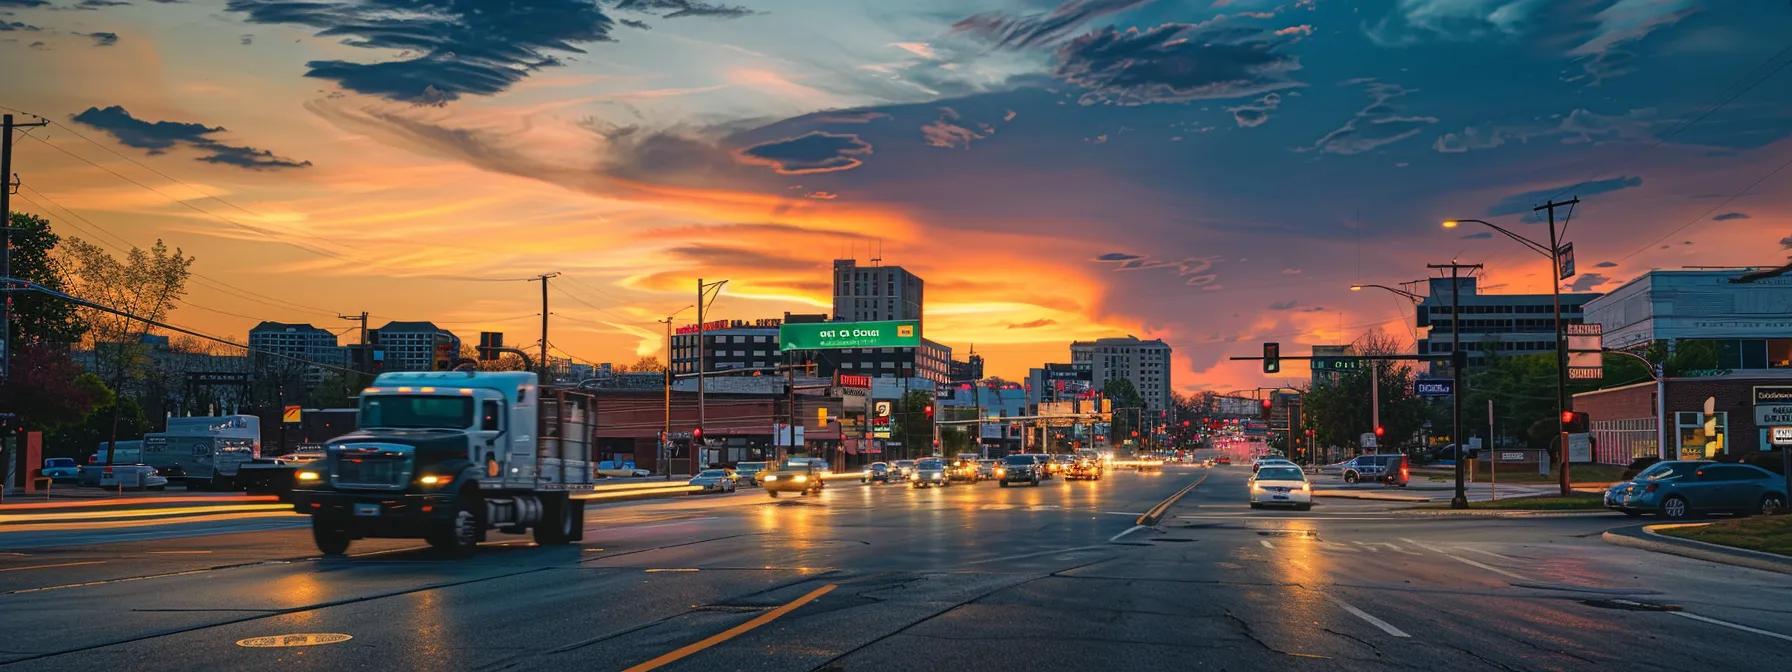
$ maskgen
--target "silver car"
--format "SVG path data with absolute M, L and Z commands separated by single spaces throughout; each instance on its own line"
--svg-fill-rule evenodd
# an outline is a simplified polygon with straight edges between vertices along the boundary
M 705 492 L 718 493 L 731 493 L 736 491 L 736 478 L 734 474 L 724 469 L 708 469 L 700 472 L 689 480 L 688 484 L 694 486 L 701 486 Z

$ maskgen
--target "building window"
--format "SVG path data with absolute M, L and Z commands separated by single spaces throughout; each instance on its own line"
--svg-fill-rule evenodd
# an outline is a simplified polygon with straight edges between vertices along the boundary
M 1716 436 L 1707 436 L 1700 412 L 1676 412 L 1677 438 L 1681 459 L 1709 459 L 1729 452 L 1727 412 L 1717 411 Z

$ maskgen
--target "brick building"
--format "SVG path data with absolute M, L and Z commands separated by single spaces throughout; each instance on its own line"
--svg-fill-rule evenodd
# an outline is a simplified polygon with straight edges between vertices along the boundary
M 1766 438 L 1768 423 L 1779 424 L 1782 418 L 1792 417 L 1792 403 L 1757 403 L 1759 388 L 1783 388 L 1792 393 L 1792 374 L 1753 372 L 1700 377 L 1670 378 L 1665 382 L 1668 458 L 1738 460 L 1771 450 Z M 1588 413 L 1595 442 L 1595 462 L 1624 465 L 1639 457 L 1660 457 L 1656 408 L 1656 383 L 1648 382 L 1576 394 L 1573 408 Z M 1705 399 L 1714 397 L 1720 441 L 1716 447 L 1707 447 L 1715 437 L 1705 435 L 1702 412 Z

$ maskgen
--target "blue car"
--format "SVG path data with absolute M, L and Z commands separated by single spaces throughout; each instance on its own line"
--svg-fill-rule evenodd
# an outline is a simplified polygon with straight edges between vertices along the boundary
M 55 482 L 71 482 L 76 481 L 79 473 L 79 466 L 73 458 L 46 458 L 41 472 L 44 477 L 51 478 Z
M 1709 461 L 1663 461 L 1650 466 L 1630 481 L 1613 485 L 1604 493 L 1604 506 L 1632 516 L 1655 512 L 1665 518 L 1678 519 L 1701 513 L 1728 512 L 1746 515 L 1775 513 L 1785 510 L 1788 497 L 1783 476 L 1749 465 L 1720 463 Z

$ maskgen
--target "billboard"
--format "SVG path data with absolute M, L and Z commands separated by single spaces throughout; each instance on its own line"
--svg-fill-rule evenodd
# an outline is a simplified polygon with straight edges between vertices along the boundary
M 884 347 L 919 347 L 921 338 L 921 328 L 918 320 L 897 320 L 868 322 L 829 322 L 784 324 L 779 327 L 780 348 L 784 351 Z

